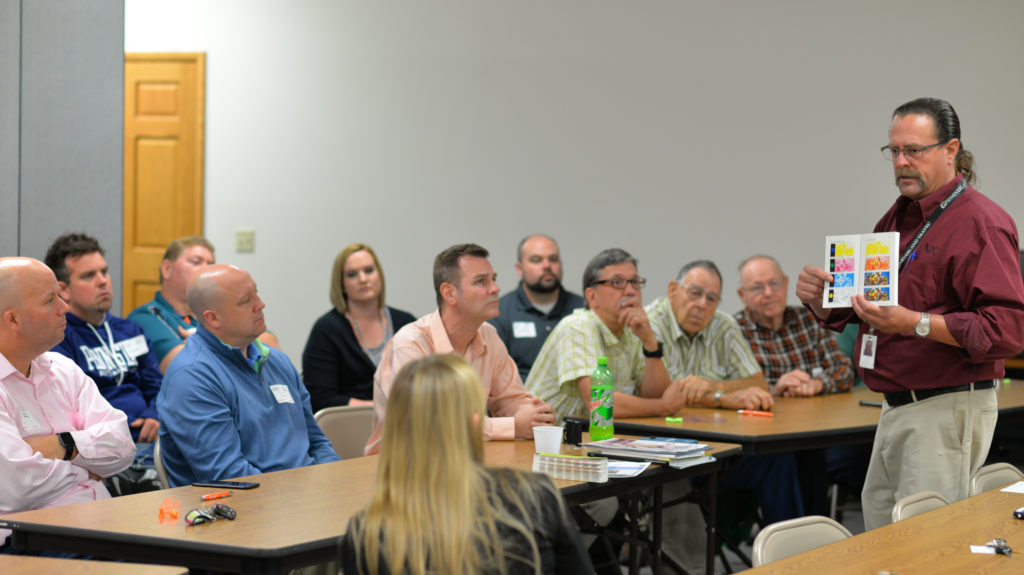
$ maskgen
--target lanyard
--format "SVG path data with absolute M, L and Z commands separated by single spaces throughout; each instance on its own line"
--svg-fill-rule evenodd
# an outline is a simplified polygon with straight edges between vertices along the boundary
M 933 224 L 942 214 L 962 193 L 966 189 L 967 183 L 965 176 L 958 185 L 950 193 L 933 212 L 929 218 L 923 225 L 909 245 L 907 249 L 900 259 L 898 268 L 903 274 L 906 263 L 910 257 L 915 251 L 918 244 Z
M 115 345 L 108 322 L 104 320 L 103 325 L 109 340 L 109 346 L 100 335 L 90 322 L 85 322 L 93 332 L 103 347 L 107 352 L 111 360 L 118 369 L 118 376 L 116 386 L 120 386 L 122 384 L 127 368 L 125 361 L 115 350 Z
M 382 343 L 377 347 L 383 349 L 383 345 L 387 343 L 394 334 L 393 326 L 390 320 L 390 313 L 386 307 L 379 312 L 382 325 Z M 359 327 L 358 323 L 350 314 L 346 313 L 346 317 L 350 322 L 354 328 L 357 340 L 366 355 L 372 358 L 371 350 L 376 348 L 371 348 L 366 344 Z M 374 363 L 378 363 L 376 360 Z

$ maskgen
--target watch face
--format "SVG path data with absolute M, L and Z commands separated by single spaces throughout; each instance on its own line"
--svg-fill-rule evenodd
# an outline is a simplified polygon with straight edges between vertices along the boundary
M 923 315 L 915 327 L 915 332 L 918 336 L 923 337 L 927 336 L 930 332 L 930 323 L 928 315 Z

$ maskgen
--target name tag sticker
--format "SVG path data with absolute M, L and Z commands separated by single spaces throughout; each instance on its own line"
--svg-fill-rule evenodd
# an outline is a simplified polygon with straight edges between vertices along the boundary
M 41 429 L 41 426 L 39 424 L 27 410 L 21 410 L 21 424 L 23 431 L 35 431 Z
M 145 339 L 145 335 L 139 335 L 123 341 L 118 344 L 124 352 L 126 354 L 132 357 L 138 357 L 149 352 L 149 348 Z
M 513 337 L 518 339 L 525 338 L 537 338 L 537 332 L 536 327 L 533 322 L 515 321 L 513 324 Z
M 271 385 L 270 389 L 278 403 L 290 403 L 295 404 L 287 385 L 279 384 L 277 385 Z

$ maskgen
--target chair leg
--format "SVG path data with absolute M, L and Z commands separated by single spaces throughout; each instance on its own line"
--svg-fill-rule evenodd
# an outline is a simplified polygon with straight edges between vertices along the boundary
M 731 575 L 733 572 L 731 568 L 727 557 L 724 551 L 724 547 L 719 546 L 717 550 L 717 555 L 722 565 L 724 570 L 727 575 Z
M 839 487 L 838 483 L 832 483 L 829 488 L 830 509 L 830 513 L 829 517 L 834 520 L 836 520 L 837 513 L 838 495 L 839 495 L 838 491 Z

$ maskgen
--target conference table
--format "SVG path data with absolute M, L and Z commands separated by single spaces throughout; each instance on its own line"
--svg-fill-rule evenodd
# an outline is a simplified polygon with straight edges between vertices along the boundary
M 58 573 L 62 575 L 187 575 L 187 570 L 181 567 L 165 566 L 131 563 L 121 563 L 102 561 L 7 555 L 0 555 L 0 572 L 4 575 L 36 575 L 48 573 Z
M 233 507 L 239 516 L 233 521 L 224 520 L 188 527 L 182 519 L 188 510 L 202 506 L 199 496 L 216 490 L 187 486 L 59 507 L 8 514 L 0 517 L 0 527 L 12 529 L 12 543 L 16 548 L 43 549 L 236 573 L 283 573 L 295 568 L 336 559 L 339 545 L 349 519 L 368 502 L 376 477 L 377 455 L 242 478 L 262 484 L 253 490 L 234 490 L 232 497 L 217 501 Z M 717 473 L 729 456 L 740 454 L 739 445 L 714 442 L 710 445 L 717 460 L 681 470 L 655 464 L 638 477 L 600 483 L 554 480 L 569 504 L 573 505 L 652 488 L 658 491 L 665 483 L 697 475 Z M 490 442 L 485 445 L 485 464 L 531 469 L 535 445 L 530 441 L 509 442 Z M 161 521 L 158 512 L 166 497 L 180 501 L 181 513 L 177 519 Z M 656 563 L 660 549 L 660 521 L 655 521 L 651 550 Z
M 744 572 L 753 575 L 804 573 L 848 573 L 877 574 L 885 571 L 902 574 L 923 573 L 1018 574 L 1024 571 L 1024 521 L 1013 518 L 1012 511 L 1024 506 L 1024 494 L 1005 492 L 995 489 L 916 516 Z M 995 538 L 1002 538 L 1013 551 L 1012 557 L 971 553 L 970 545 L 983 545 Z
M 731 410 L 696 408 L 683 408 L 674 415 L 682 418 L 682 422 L 669 422 L 663 417 L 615 419 L 615 434 L 649 436 L 687 437 L 700 440 L 742 444 L 744 454 L 762 454 L 795 451 L 842 445 L 871 443 L 879 420 L 880 406 L 861 405 L 861 401 L 881 403 L 884 396 L 861 386 L 849 392 L 803 398 L 776 397 L 772 417 L 740 414 Z M 1024 380 L 997 383 L 1000 421 L 1004 424 L 1024 418 Z M 586 423 L 586 418 L 566 418 Z

